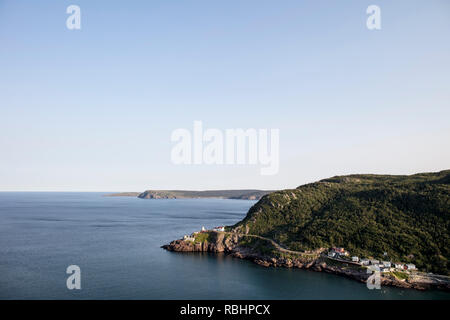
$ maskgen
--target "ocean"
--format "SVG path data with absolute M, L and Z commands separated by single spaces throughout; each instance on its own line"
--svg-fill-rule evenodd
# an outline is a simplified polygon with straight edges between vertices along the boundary
M 131 197 L 105 197 L 103 193 L 30 192 L 0 192 L 0 299 L 450 299 L 450 294 L 442 291 L 421 291 L 384 287 L 379 290 L 369 290 L 365 284 L 334 275 L 298 269 L 266 268 L 247 261 L 220 254 L 192 253 L 174 253 L 163 250 L 159 247 L 203 227 L 209 228 L 220 225 L 231 225 L 241 220 L 255 201 L 214 199 L 171 199 L 147 200 Z M 67 277 L 66 270 L 69 265 L 78 265 L 81 270 L 81 290 L 69 290 L 66 285 Z

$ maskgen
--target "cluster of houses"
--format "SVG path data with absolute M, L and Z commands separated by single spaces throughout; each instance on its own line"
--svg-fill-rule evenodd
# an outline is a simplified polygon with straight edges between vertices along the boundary
M 194 241 L 195 239 L 195 235 L 199 233 L 204 233 L 210 231 L 210 230 L 205 229 L 205 228 L 203 225 L 200 231 L 196 231 L 194 232 L 190 235 L 184 235 L 183 240 L 188 241 Z M 225 227 L 223 226 L 220 226 L 213 228 L 212 231 L 220 232 L 224 232 L 225 231 Z
M 379 268 L 381 272 L 388 272 L 402 270 L 417 270 L 415 265 L 413 264 L 393 263 L 389 261 L 381 261 L 374 259 L 369 259 L 363 258 L 361 259 L 357 256 L 351 256 L 351 263 L 354 264 L 364 266 L 373 266 Z M 328 257 L 333 258 L 347 260 L 350 264 L 350 259 L 348 258 L 350 255 L 348 251 L 341 247 L 330 248 L 332 249 L 328 253 Z

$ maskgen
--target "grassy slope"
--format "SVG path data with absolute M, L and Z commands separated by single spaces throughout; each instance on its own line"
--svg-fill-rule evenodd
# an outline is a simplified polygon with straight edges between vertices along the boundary
M 307 250 L 321 247 L 342 246 L 350 250 L 353 255 L 381 257 L 385 251 L 391 260 L 415 263 L 420 268 L 436 273 L 449 274 L 450 266 L 450 237 L 449 233 L 450 219 L 450 170 L 437 173 L 427 173 L 408 176 L 366 175 L 354 175 L 330 178 L 314 183 L 301 186 L 296 189 L 279 191 L 265 196 L 250 209 L 245 219 L 233 226 L 240 231 L 269 237 L 295 250 Z

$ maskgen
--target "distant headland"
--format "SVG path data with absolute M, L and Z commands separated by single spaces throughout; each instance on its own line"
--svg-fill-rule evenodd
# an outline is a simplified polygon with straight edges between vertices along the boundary
M 137 197 L 143 199 L 178 199 L 201 198 L 235 199 L 250 200 L 259 200 L 265 195 L 274 191 L 266 190 L 242 189 L 244 190 L 216 190 L 198 191 L 176 190 L 147 190 L 143 192 L 124 192 L 108 194 L 104 196 L 121 197 Z

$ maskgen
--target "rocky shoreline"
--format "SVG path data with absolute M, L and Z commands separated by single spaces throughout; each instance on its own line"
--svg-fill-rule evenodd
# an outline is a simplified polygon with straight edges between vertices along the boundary
M 261 248 L 245 244 L 245 238 L 250 236 L 244 235 L 219 232 L 209 232 L 207 240 L 201 242 L 179 239 L 161 247 L 166 250 L 176 252 L 199 252 L 224 253 L 240 259 L 246 259 L 265 267 L 280 267 L 306 269 L 319 272 L 324 272 L 343 276 L 361 282 L 366 283 L 371 274 L 367 272 L 367 268 L 356 267 L 342 263 L 334 263 L 321 254 L 323 250 L 317 250 L 316 252 L 305 255 L 301 255 L 285 254 L 276 250 L 269 252 L 261 252 Z M 412 275 L 408 279 L 400 280 L 389 274 L 381 274 L 380 282 L 382 286 L 393 286 L 395 287 L 422 290 L 435 289 L 450 291 L 450 282 L 423 274 Z

